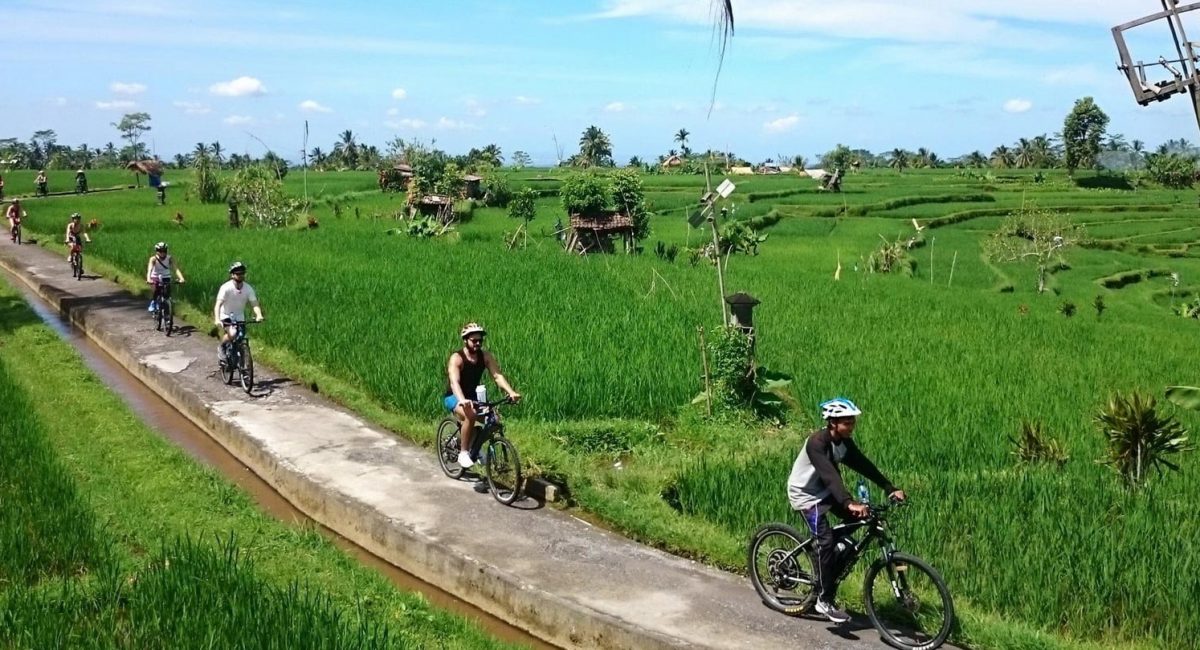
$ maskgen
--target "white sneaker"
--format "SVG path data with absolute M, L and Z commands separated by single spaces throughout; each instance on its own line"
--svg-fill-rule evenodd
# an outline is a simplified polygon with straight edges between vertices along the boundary
M 822 600 L 818 600 L 815 606 L 815 611 L 824 616 L 831 622 L 840 624 L 848 622 L 852 619 L 846 612 L 840 609 L 833 603 L 829 603 Z
M 474 464 L 469 453 L 465 451 L 460 451 L 458 458 L 459 465 L 463 468 L 471 468 Z

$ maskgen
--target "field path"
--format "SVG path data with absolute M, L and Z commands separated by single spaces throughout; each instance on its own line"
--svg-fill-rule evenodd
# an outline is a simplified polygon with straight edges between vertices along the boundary
M 307 515 L 405 570 L 555 644 L 572 648 L 885 648 L 864 617 L 841 629 L 820 621 L 789 618 L 764 608 L 746 579 L 634 543 L 528 498 L 510 508 L 472 490 L 471 484 L 446 479 L 432 453 L 368 423 L 266 367 L 257 368 L 261 385 L 253 397 L 223 383 L 216 374 L 215 340 L 197 332 L 168 338 L 154 330 L 144 300 L 101 278 L 73 279 L 62 254 L 32 245 L 18 246 L 0 241 L 0 262 L 56 307 L 122 365 L 206 431 Z

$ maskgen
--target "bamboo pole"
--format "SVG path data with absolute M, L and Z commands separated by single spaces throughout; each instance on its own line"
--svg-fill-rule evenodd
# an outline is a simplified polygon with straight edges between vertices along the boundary
M 711 384 L 709 366 L 707 360 L 706 345 L 703 325 L 698 328 L 701 355 L 704 374 L 706 406 L 706 410 L 707 416 L 712 417 L 711 388 Z

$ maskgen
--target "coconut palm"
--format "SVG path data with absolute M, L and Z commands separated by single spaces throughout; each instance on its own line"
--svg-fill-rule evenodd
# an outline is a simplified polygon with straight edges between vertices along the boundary
M 195 146 L 193 153 L 194 157 L 199 158 L 197 159 L 207 157 L 209 153 L 209 149 L 207 144 L 202 142 L 198 142 Z
M 354 134 L 349 129 L 342 132 L 339 136 L 339 141 L 335 144 L 334 151 L 334 155 L 344 167 L 351 169 L 357 169 L 359 156 L 358 145 L 355 140 Z
M 494 143 L 487 145 L 480 150 L 479 157 L 481 161 L 496 167 L 502 166 L 504 158 L 500 147 Z
M 687 146 L 687 140 L 690 134 L 686 129 L 682 128 L 674 135 L 673 141 L 679 143 L 680 147 L 684 152 L 685 156 L 690 152 Z
M 219 167 L 223 162 L 223 149 L 219 141 L 215 141 L 209 146 L 209 150 L 211 153 L 214 161 Z
M 610 139 L 599 127 L 593 125 L 584 130 L 579 142 L 580 146 L 579 161 L 584 166 L 599 166 L 612 163 L 612 145 Z
M 899 173 L 903 173 L 903 169 L 909 166 L 910 159 L 907 151 L 901 148 L 895 148 L 889 155 L 889 166 L 895 168 Z
M 989 161 L 992 166 L 998 168 L 1007 168 L 1013 166 L 1013 151 L 1004 145 L 999 145 L 992 153 Z

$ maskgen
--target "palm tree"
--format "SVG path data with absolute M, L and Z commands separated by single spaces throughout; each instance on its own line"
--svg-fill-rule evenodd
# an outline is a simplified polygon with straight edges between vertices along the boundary
M 969 167 L 976 168 L 981 168 L 985 166 L 987 162 L 986 157 L 979 151 L 977 150 L 970 153 L 966 158 L 966 163 Z
M 223 150 L 219 142 L 220 141 L 214 141 L 209 147 L 212 156 L 218 167 L 223 163 Z
M 358 146 L 355 141 L 355 137 L 351 130 L 346 130 L 339 135 L 339 141 L 335 144 L 334 151 L 334 155 L 338 157 L 341 163 L 346 167 L 350 169 L 356 169 L 358 162 Z
M 1000 145 L 991 153 L 990 162 L 993 167 L 1002 168 L 1007 168 L 1013 166 L 1013 153 L 1006 145 Z
M 319 148 L 321 147 L 314 147 L 309 155 L 315 168 L 322 171 L 328 155 Z
M 612 163 L 612 145 L 610 139 L 599 127 L 593 125 L 586 128 L 580 139 L 580 162 L 585 166 L 598 166 Z
M 203 158 L 208 156 L 209 150 L 207 144 L 202 142 L 197 142 L 193 154 L 198 159 Z
M 1026 138 L 1020 138 L 1014 146 L 1013 152 L 1014 154 L 1014 161 L 1017 168 L 1028 168 L 1034 166 L 1034 152 L 1032 142 Z
M 904 168 L 909 166 L 909 153 L 905 150 L 901 148 L 896 148 L 890 153 L 889 164 L 890 167 L 896 168 L 899 173 L 902 173 Z
M 174 157 L 174 162 L 177 169 L 183 169 L 189 166 L 189 162 L 188 157 L 183 154 L 176 153 Z
M 1055 166 L 1055 156 L 1054 147 L 1049 137 L 1045 134 L 1041 134 L 1032 139 L 1031 145 L 1033 154 L 1033 162 L 1035 167 L 1040 168 L 1049 168 Z
M 674 136 L 673 141 L 679 143 L 680 147 L 683 151 L 685 156 L 690 152 L 687 146 L 687 140 L 690 134 L 685 128 L 681 128 Z
M 480 150 L 479 154 L 481 160 L 495 167 L 501 167 L 504 160 L 501 149 L 497 144 L 488 144 Z

